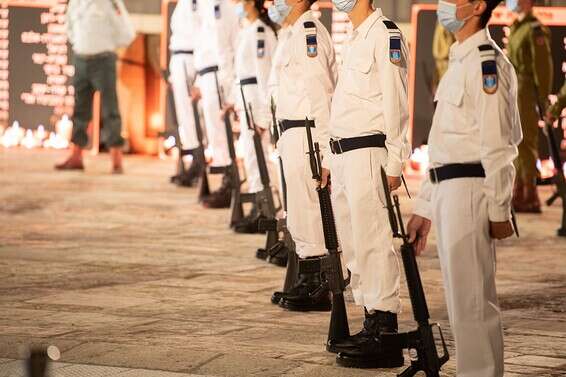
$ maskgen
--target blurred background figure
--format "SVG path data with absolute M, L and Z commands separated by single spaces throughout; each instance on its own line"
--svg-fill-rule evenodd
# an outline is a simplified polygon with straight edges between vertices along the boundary
M 256 152 L 254 145 L 254 132 L 259 132 L 262 138 L 264 152 L 268 151 L 269 139 L 267 130 L 271 122 L 270 103 L 268 92 L 268 82 L 272 60 L 277 43 L 275 25 L 269 18 L 263 0 L 239 0 L 236 5 L 237 12 L 242 22 L 243 27 L 239 34 L 235 57 L 235 70 L 237 82 L 239 86 L 235 107 L 240 121 L 240 144 L 242 148 L 249 193 L 258 193 L 264 189 L 261 179 Z M 257 233 L 259 221 L 261 217 L 255 202 L 250 214 L 234 227 L 235 231 L 241 233 Z M 255 124 L 248 124 L 244 106 L 248 107 L 248 112 L 253 114 L 253 119 L 249 119 L 250 123 L 254 120 Z M 265 153 L 265 161 L 269 161 L 269 156 Z
M 532 12 L 535 0 L 507 0 L 506 4 L 509 9 L 517 14 L 517 18 L 511 27 L 507 49 L 509 58 L 517 73 L 519 85 L 519 106 L 523 135 L 523 140 L 519 147 L 519 156 L 515 163 L 517 174 L 515 183 L 513 204 L 516 212 L 541 213 L 541 206 L 536 187 L 538 150 L 539 144 L 539 118 L 537 106 L 542 106 L 544 111 L 548 105 L 548 97 L 552 90 L 553 76 L 553 67 L 550 30 L 539 22 Z
M 202 154 L 195 151 L 199 148 L 204 148 L 199 140 L 197 130 L 196 116 L 192 102 L 197 94 L 196 89 L 193 85 L 196 79 L 196 71 L 194 65 L 194 56 L 195 38 L 199 29 L 199 18 L 195 16 L 198 9 L 198 0 L 179 0 L 171 19 L 171 37 L 169 46 L 171 57 L 169 67 L 169 79 L 172 89 L 178 126 L 180 153 L 179 158 L 185 162 L 179 165 L 184 171 L 179 171 L 172 181 L 181 186 L 193 186 L 198 178 L 202 175 L 206 162 L 199 159 Z M 190 164 L 188 171 L 183 169 Z
M 559 119 L 564 108 L 566 108 L 566 81 L 557 96 L 557 102 L 552 105 L 548 109 L 546 113 L 546 121 L 550 123 L 554 123 L 558 119 Z
M 75 105 L 73 117 L 72 148 L 70 157 L 63 163 L 56 165 L 56 170 L 83 170 L 82 150 L 88 145 L 87 127 L 92 118 L 93 97 L 95 92 L 99 90 L 101 97 L 103 132 L 103 141 L 110 150 L 113 167 L 113 173 L 119 174 L 123 172 L 122 163 L 122 148 L 124 141 L 121 135 L 122 125 L 118 104 L 116 85 L 116 48 L 127 47 L 135 39 L 135 31 L 122 0 L 101 1 L 97 0 L 70 0 L 67 10 L 66 19 L 67 34 L 74 53 L 74 62 L 75 72 L 73 84 L 75 89 Z
M 435 62 L 436 71 L 433 80 L 433 92 L 435 93 L 441 79 L 448 69 L 448 65 L 450 52 L 450 48 L 455 41 L 455 37 L 438 22 L 434 32 L 432 52 Z

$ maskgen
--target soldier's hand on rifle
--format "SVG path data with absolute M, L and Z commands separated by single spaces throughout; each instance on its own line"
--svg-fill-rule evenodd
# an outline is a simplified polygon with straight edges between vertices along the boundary
M 431 221 L 428 219 L 418 215 L 413 214 L 410 219 L 407 225 L 407 232 L 409 236 L 409 242 L 414 244 L 415 253 L 418 256 L 425 250 L 428 236 L 430 232 L 431 226 Z
M 389 184 L 389 190 L 392 192 L 398 189 L 401 185 L 401 179 L 402 178 L 398 177 L 387 176 L 388 186 Z
M 234 105 L 232 104 L 225 104 L 221 111 L 220 118 L 223 120 L 226 116 L 227 114 L 234 113 L 236 114 Z
M 325 168 L 322 168 L 321 173 L 321 182 L 317 183 L 317 186 L 324 188 L 328 185 L 330 184 L 330 170 Z
M 199 88 L 195 86 L 192 86 L 190 92 L 190 94 L 192 101 L 197 102 L 202 98 L 201 92 Z
M 549 123 L 547 124 L 552 124 L 557 120 L 550 110 L 546 112 L 545 118 L 545 122 Z
M 494 239 L 501 240 L 512 236 L 514 233 L 512 222 L 510 221 L 498 222 L 490 222 L 490 236 Z

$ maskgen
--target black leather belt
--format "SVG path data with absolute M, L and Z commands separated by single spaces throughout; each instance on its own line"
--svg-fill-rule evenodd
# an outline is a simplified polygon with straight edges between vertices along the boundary
M 279 124 L 279 126 L 281 134 L 282 134 L 286 131 L 292 128 L 298 128 L 305 127 L 306 123 L 304 122 L 308 122 L 308 123 L 311 128 L 315 128 L 315 122 L 312 120 L 304 121 L 306 120 L 282 120 Z
M 480 178 L 485 177 L 485 171 L 481 163 L 458 163 L 456 164 L 449 164 L 445 165 L 435 168 L 429 170 L 430 179 L 432 183 L 439 183 L 443 181 L 452 179 L 461 178 Z
M 217 66 L 210 66 L 198 71 L 198 74 L 201 76 L 205 75 L 205 74 L 213 72 L 217 72 L 219 69 L 219 67 Z
M 381 134 L 374 134 L 376 135 L 360 136 L 362 137 L 343 138 L 338 140 L 330 139 L 330 149 L 333 154 L 341 154 L 350 151 L 358 149 L 367 148 L 385 148 L 386 135 Z
M 175 55 L 180 55 L 184 54 L 193 55 L 194 53 L 194 51 L 192 50 L 174 50 L 170 52 L 172 53 L 170 54 Z
M 253 78 L 248 78 L 240 80 L 240 85 L 243 86 L 249 85 L 258 84 L 257 78 L 255 77 L 251 77 Z

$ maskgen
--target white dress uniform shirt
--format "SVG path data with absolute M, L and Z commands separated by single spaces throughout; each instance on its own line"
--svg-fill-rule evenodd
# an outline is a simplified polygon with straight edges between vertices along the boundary
M 198 0 L 197 7 L 197 13 L 195 14 L 196 22 L 198 26 L 198 32 L 193 39 L 195 43 L 194 47 L 195 51 L 195 67 L 199 70 L 213 66 L 218 66 L 218 57 L 215 45 L 216 35 L 214 7 L 213 0 Z
M 235 9 L 236 5 L 232 0 L 213 0 L 214 6 L 214 24 L 216 31 L 214 34 L 216 38 L 215 44 L 219 67 L 219 80 L 225 92 L 225 98 L 227 103 L 234 103 L 235 94 L 233 91 L 233 83 L 236 77 L 235 68 L 235 56 L 238 37 L 240 30 L 240 21 Z
M 71 0 L 68 5 L 66 16 L 66 23 L 67 35 L 75 53 L 81 55 L 93 55 L 106 52 L 112 52 L 118 48 L 122 47 L 126 47 L 135 39 L 135 30 L 122 0 Z
M 315 121 L 316 128 L 312 129 L 314 141 L 320 143 L 321 155 L 325 156 L 329 147 L 329 124 L 331 103 L 337 77 L 337 68 L 332 38 L 321 22 L 313 16 L 313 12 L 309 10 L 300 17 L 290 28 L 288 40 L 284 42 L 282 47 L 283 53 L 277 99 L 277 118 L 281 120 L 303 120 L 307 118 Z M 307 50 L 306 35 L 304 25 L 308 21 L 315 22 L 317 33 L 317 53 L 315 57 L 307 57 Z M 328 159 L 323 158 L 323 167 L 328 168 Z
M 513 162 L 517 156 L 517 147 L 522 138 L 519 113 L 517 105 L 517 77 L 512 65 L 490 37 L 485 29 L 461 43 L 456 43 L 451 47 L 449 69 L 441 81 L 436 96 L 437 106 L 429 138 L 429 155 L 431 166 L 436 167 L 446 164 L 481 162 L 486 174 L 483 190 L 488 199 L 488 212 L 490 221 L 499 222 L 509 220 L 510 216 L 513 184 L 515 173 Z M 484 91 L 482 77 L 482 58 L 477 46 L 487 43 L 491 44 L 497 53 L 496 58 L 499 85 L 495 94 L 488 94 Z M 415 214 L 431 219 L 431 200 L 432 184 L 427 176 L 416 204 Z
M 263 128 L 267 128 L 271 120 L 270 113 L 270 103 L 267 88 L 272 59 L 277 43 L 277 39 L 275 34 L 272 29 L 259 19 L 243 28 L 239 35 L 235 61 L 236 81 L 237 88 L 232 89 L 237 93 L 238 99 L 240 96 L 239 81 L 250 78 L 257 78 L 257 87 L 253 94 L 255 98 L 246 98 L 246 101 L 251 102 L 253 107 L 254 117 L 259 126 Z M 261 51 L 258 51 L 258 41 L 261 37 L 264 45 Z M 262 27 L 263 31 L 257 29 Z
M 285 26 L 279 30 L 278 35 L 278 43 L 276 48 L 273 54 L 271 70 L 269 75 L 268 84 L 268 94 L 269 98 L 273 98 L 274 101 L 277 102 L 277 92 L 279 84 L 280 76 L 280 71 L 282 67 L 282 63 L 285 52 L 284 48 L 285 42 L 289 37 L 291 35 L 289 26 Z
M 171 35 L 169 49 L 172 51 L 185 51 L 194 50 L 196 37 L 200 26 L 198 17 L 196 17 L 196 11 L 198 4 L 195 0 L 179 0 L 171 18 Z
M 408 64 L 408 52 L 402 35 L 397 31 L 392 31 L 402 40 L 401 63 L 395 64 L 391 63 L 389 45 L 390 33 L 383 23 L 384 17 L 381 9 L 376 9 L 351 35 L 344 45 L 342 51 L 343 61 L 332 106 L 330 126 L 330 133 L 333 139 L 347 138 L 377 134 L 385 134 L 388 157 L 386 171 L 389 176 L 400 176 L 403 168 L 403 162 L 409 157 L 411 149 L 406 137 L 409 119 L 407 74 Z M 368 59 L 368 51 L 372 51 L 373 60 Z

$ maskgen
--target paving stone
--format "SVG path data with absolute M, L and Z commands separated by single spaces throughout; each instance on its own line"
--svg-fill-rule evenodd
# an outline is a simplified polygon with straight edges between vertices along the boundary
M 61 362 L 52 364 L 53 376 L 185 377 L 220 376 L 394 377 L 401 370 L 367 371 L 336 368 L 333 355 L 324 352 L 329 313 L 290 313 L 270 304 L 270 294 L 282 286 L 285 270 L 255 259 L 255 250 L 266 242 L 263 235 L 235 235 L 228 227 L 229 210 L 204 210 L 197 204 L 197 190 L 178 188 L 168 183 L 168 176 L 174 173 L 175 163 L 147 157 L 127 156 L 125 176 L 110 175 L 108 156 L 86 157 L 86 173 L 55 173 L 51 165 L 63 156 L 63 152 L 0 149 L 0 368 L 0 377 L 22 376 L 22 357 L 30 344 L 55 344 L 62 352 Z M 544 215 L 519 215 L 522 237 L 499 242 L 497 282 L 505 330 L 507 376 L 566 376 L 566 257 L 566 240 L 554 237 L 561 213 L 558 205 L 544 209 Z M 443 369 L 443 377 L 455 376 L 455 350 L 444 301 L 442 279 L 433 231 L 427 252 L 418 259 L 432 320 L 442 324 L 452 357 Z M 415 329 L 405 282 L 400 286 L 403 311 L 399 317 L 402 330 Z M 363 314 L 346 293 L 351 332 L 360 330 Z M 418 177 L 407 177 L 412 194 L 420 187 Z M 408 213 L 411 202 L 401 193 L 404 210 Z M 547 186 L 540 191 L 543 199 L 551 194 Z M 219 184 L 219 177 L 210 177 L 213 188 Z

